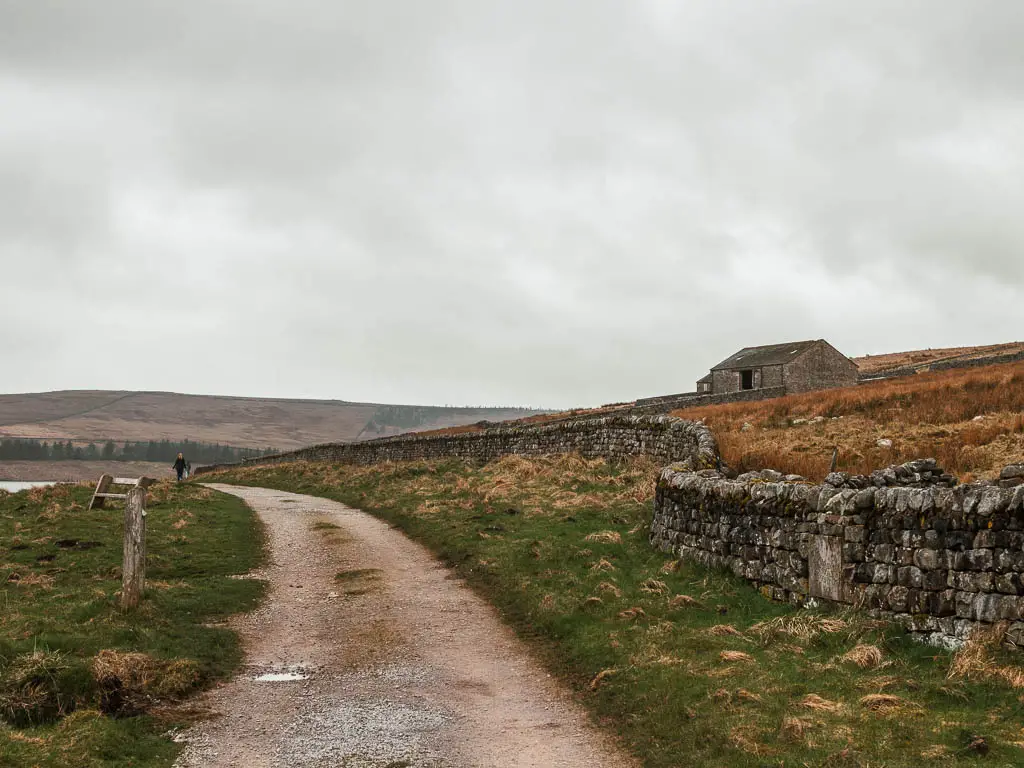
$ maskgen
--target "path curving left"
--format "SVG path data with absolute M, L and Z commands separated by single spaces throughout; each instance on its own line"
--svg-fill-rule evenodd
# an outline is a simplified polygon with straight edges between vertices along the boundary
M 187 746 L 176 767 L 235 766 L 250 768 L 392 767 L 624 768 L 638 764 L 592 726 L 564 688 L 549 677 L 489 606 L 422 547 L 374 517 L 330 500 L 272 490 L 209 484 L 210 488 L 239 496 L 257 512 L 267 527 L 272 562 L 263 576 L 271 583 L 267 600 L 257 611 L 237 617 L 233 625 L 242 635 L 247 661 L 243 674 L 206 695 L 205 703 L 217 716 L 181 734 Z

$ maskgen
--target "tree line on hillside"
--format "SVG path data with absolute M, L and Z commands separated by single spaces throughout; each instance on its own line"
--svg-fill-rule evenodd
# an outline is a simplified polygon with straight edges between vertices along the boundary
M 190 441 L 127 441 L 120 445 L 111 440 L 101 445 L 91 442 L 87 444 L 75 444 L 71 441 L 59 441 L 49 442 L 31 439 L 12 438 L 0 440 L 0 460 L 56 461 L 69 460 L 95 460 L 173 462 L 179 452 L 184 454 L 187 460 L 193 463 L 228 463 L 278 452 L 275 448 L 256 449 Z

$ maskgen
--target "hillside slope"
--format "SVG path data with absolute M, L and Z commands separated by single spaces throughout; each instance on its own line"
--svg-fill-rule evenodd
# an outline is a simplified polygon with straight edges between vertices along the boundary
M 879 374 L 889 370 L 905 367 L 919 368 L 932 363 L 952 361 L 968 361 L 983 358 L 1014 354 L 1024 352 L 1024 342 L 1012 342 L 994 345 L 917 350 L 894 353 L 867 355 L 852 359 L 858 366 L 862 375 Z
M 863 473 L 916 458 L 935 457 L 945 469 L 967 480 L 973 477 L 993 479 L 1006 464 L 1024 462 L 1024 361 L 980 368 L 925 373 L 846 388 L 798 394 L 770 400 L 692 407 L 672 411 L 672 415 L 688 419 L 703 419 L 714 431 L 725 461 L 738 470 L 771 468 L 821 481 L 828 472 L 834 447 L 839 449 L 838 470 Z
M 401 433 L 414 429 L 446 428 L 484 420 L 495 421 L 525 417 L 538 411 L 510 408 L 450 408 L 392 405 L 325 400 L 300 400 L 193 395 L 155 392 L 69 391 L 44 393 L 0 395 L 0 436 L 73 441 L 178 440 L 182 439 L 257 448 L 271 446 L 285 450 L 323 442 L 356 440 Z

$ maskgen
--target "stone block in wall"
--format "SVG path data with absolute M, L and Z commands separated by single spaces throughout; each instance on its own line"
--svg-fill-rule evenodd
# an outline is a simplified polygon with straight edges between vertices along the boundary
M 846 563 L 857 563 L 864 562 L 866 555 L 864 545 L 855 543 L 847 542 L 843 544 L 843 561 Z
M 955 591 L 951 589 L 947 589 L 942 591 L 930 592 L 926 598 L 927 602 L 926 612 L 937 617 L 952 616 L 956 614 L 956 606 Z
M 904 613 L 908 612 L 907 604 L 910 591 L 907 587 L 896 585 L 890 588 L 887 595 L 885 604 L 888 609 L 898 613 Z
M 940 555 L 938 551 L 934 549 L 921 548 L 914 551 L 912 557 L 914 565 L 923 570 L 935 570 L 945 566 L 944 557 L 940 559 Z
M 894 549 L 894 563 L 899 567 L 905 567 L 913 564 L 915 549 L 911 547 L 899 546 Z
M 918 568 L 914 566 L 905 566 L 898 569 L 897 578 L 897 584 L 908 588 L 921 589 L 923 584 L 922 571 Z
M 965 592 L 991 592 L 994 587 L 994 574 L 987 572 L 961 571 L 949 571 L 948 585 L 957 590 Z
M 866 528 L 862 525 L 851 525 L 845 527 L 843 530 L 843 535 L 846 542 L 862 544 L 866 539 Z
M 1006 635 L 1006 641 L 1018 647 L 1024 647 L 1024 622 L 1018 622 L 1010 625 Z
M 965 552 L 967 567 L 972 570 L 977 571 L 989 571 L 994 569 L 994 555 L 991 549 L 973 549 Z
M 998 573 L 995 577 L 994 583 L 996 591 L 1006 594 L 1013 595 L 1017 595 L 1022 593 L 1023 589 L 1021 573 L 1013 572 L 1008 573 Z
M 996 621 L 1016 621 L 1024 618 L 1024 598 L 1016 596 L 1006 595 L 999 595 Z
M 929 591 L 938 591 L 945 590 L 948 586 L 948 570 L 942 570 L 922 571 L 922 588 Z
M 890 564 L 894 562 L 895 548 L 893 544 L 887 543 L 875 544 L 866 548 L 866 552 L 867 558 L 877 562 Z

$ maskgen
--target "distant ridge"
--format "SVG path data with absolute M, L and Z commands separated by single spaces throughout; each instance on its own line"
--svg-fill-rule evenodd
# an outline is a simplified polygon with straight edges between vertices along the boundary
M 0 437 L 92 442 L 109 441 L 190 440 L 256 448 L 271 446 L 282 449 L 295 448 L 328 441 L 351 441 L 396 434 L 417 429 L 433 429 L 459 426 L 484 420 L 493 421 L 522 418 L 542 411 L 517 408 L 464 408 L 399 405 L 326 400 L 195 395 L 154 391 L 69 390 L 49 392 L 0 395 Z

